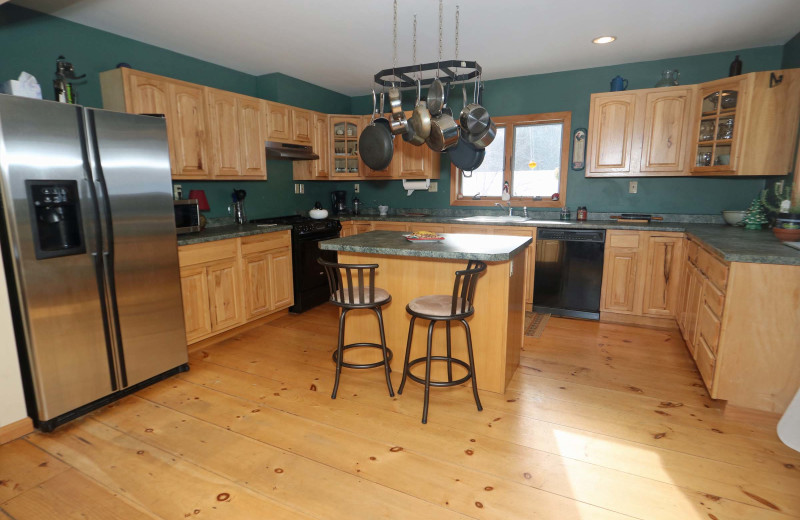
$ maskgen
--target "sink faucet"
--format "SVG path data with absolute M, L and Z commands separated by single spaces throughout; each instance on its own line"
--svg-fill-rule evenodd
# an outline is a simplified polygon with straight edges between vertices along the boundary
M 512 216 L 513 214 L 513 209 L 511 204 L 510 201 L 506 201 L 506 202 L 508 209 L 508 216 Z M 504 205 L 500 202 L 496 202 L 495 205 L 502 208 L 503 206 Z

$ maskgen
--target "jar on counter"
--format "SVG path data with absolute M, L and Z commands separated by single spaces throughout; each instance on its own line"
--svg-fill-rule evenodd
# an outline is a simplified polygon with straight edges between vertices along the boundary
M 577 214 L 576 214 L 578 222 L 579 221 L 586 221 L 588 216 L 588 212 L 586 207 L 584 206 L 579 206 L 577 210 Z
M 571 213 L 569 208 L 568 207 L 564 207 L 561 209 L 560 220 L 570 220 L 571 216 Z

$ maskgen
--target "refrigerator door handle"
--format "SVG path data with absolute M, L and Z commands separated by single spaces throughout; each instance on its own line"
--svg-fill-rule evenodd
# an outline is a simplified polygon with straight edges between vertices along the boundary
M 96 195 L 99 213 L 99 222 L 106 292 L 105 297 L 107 303 L 106 308 L 111 340 L 111 349 L 118 368 L 117 377 L 123 388 L 128 386 L 120 327 L 119 313 L 115 283 L 115 278 L 113 238 L 113 228 L 107 188 L 105 182 L 94 118 L 94 112 L 88 111 L 85 119 L 87 142 L 92 174 L 96 189 Z
M 104 325 L 105 342 L 107 350 L 107 356 L 109 368 L 109 373 L 111 376 L 111 383 L 112 391 L 117 391 L 119 388 L 119 375 L 115 368 L 115 359 L 114 350 L 112 347 L 111 334 L 109 324 L 108 302 L 106 301 L 105 294 L 104 297 L 99 299 L 102 310 L 102 317 Z M 96 274 L 98 281 L 102 281 L 104 276 L 103 268 L 103 264 L 97 252 L 92 252 L 90 255 L 94 264 Z

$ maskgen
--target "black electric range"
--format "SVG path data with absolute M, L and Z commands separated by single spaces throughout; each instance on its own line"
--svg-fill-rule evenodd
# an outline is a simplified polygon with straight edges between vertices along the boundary
M 291 225 L 292 259 L 294 298 L 294 305 L 288 308 L 291 313 L 301 313 L 328 300 L 330 296 L 326 276 L 323 269 L 317 262 L 318 257 L 334 263 L 337 259 L 336 251 L 323 251 L 318 248 L 318 242 L 338 237 L 342 226 L 337 219 L 314 219 L 298 215 L 285 216 L 250 220 L 253 224 L 266 224 Z

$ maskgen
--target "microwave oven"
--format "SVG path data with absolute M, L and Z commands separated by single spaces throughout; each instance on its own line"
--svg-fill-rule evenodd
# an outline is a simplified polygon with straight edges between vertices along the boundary
M 198 199 L 187 199 L 185 200 L 174 200 L 174 210 L 176 229 L 177 234 L 196 232 L 201 231 L 200 222 L 200 216 Z

